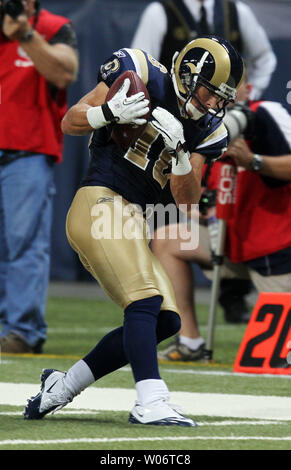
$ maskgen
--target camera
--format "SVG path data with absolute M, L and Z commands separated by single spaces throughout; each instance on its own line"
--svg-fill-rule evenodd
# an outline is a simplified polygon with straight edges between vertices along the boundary
M 251 139 L 253 135 L 254 119 L 255 114 L 247 105 L 241 102 L 236 102 L 232 107 L 228 109 L 224 118 L 223 121 L 224 124 L 227 129 L 230 143 L 243 134 L 244 139 Z
M 215 190 L 206 189 L 201 196 L 199 203 L 199 209 L 202 215 L 206 216 L 209 209 L 216 206 L 216 199 L 217 191 Z
M 14 19 L 15 19 L 21 14 L 24 12 L 24 7 L 22 1 L 23 0 L 2 0 L 1 3 L 1 14 L 2 18 L 6 13 L 10 16 Z

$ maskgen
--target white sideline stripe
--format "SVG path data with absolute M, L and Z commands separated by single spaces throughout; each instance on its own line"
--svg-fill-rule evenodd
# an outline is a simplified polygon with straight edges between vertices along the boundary
M 170 395 L 171 401 L 183 407 L 184 412 L 196 416 L 215 416 L 231 418 L 241 418 L 291 421 L 291 397 L 267 396 L 261 396 L 230 394 L 178 392 L 173 391 Z M 75 398 L 73 402 L 67 405 L 67 409 L 80 409 L 118 411 L 130 411 L 137 397 L 135 389 L 111 388 L 99 388 L 91 386 Z M 24 406 L 28 398 L 37 394 L 40 389 L 39 384 L 28 384 L 0 383 L 0 405 L 20 406 Z
M 224 440 L 247 441 L 253 440 L 272 441 L 291 441 L 291 436 L 280 437 L 258 436 L 195 436 L 191 436 L 162 437 L 144 437 L 140 438 L 136 437 L 112 438 L 89 438 L 67 439 L 39 440 L 25 440 L 21 439 L 15 440 L 8 440 L 0 441 L 0 446 L 7 445 L 38 445 L 61 444 L 86 443 L 102 443 L 125 442 L 135 442 L 150 441 L 152 442 L 157 441 L 187 441 L 208 440 L 206 441 L 215 440 L 219 440 L 226 441 Z
M 161 364 L 160 369 L 165 373 L 186 374 L 200 375 L 219 376 L 243 377 L 248 378 L 272 378 L 277 380 L 279 378 L 287 379 L 291 379 L 291 375 L 267 374 L 246 373 L 242 373 L 223 371 L 207 371 L 188 369 L 171 369 L 164 367 Z M 122 367 L 121 371 L 131 372 L 131 369 L 128 367 Z
M 291 375 L 269 374 L 244 373 L 240 373 L 228 371 L 199 370 L 189 369 L 172 369 L 165 367 L 161 363 L 160 368 L 164 373 L 187 374 L 193 375 L 218 376 L 241 377 L 252 379 L 253 378 L 264 378 L 287 379 L 291 380 Z M 0 357 L 0 366 L 12 363 L 15 361 L 14 359 L 10 360 L 3 360 L 2 361 Z M 128 372 L 132 373 L 131 368 L 126 366 L 122 368 L 115 372 Z M 187 363 L 184 364 L 187 365 Z
M 228 426 L 241 425 L 239 426 L 246 425 L 263 425 L 261 426 L 270 425 L 283 425 L 287 424 L 286 422 L 274 421 L 266 421 L 262 420 L 252 421 L 247 420 L 241 421 L 237 420 L 237 421 L 230 420 L 232 421 L 222 421 L 200 422 L 198 420 L 197 424 L 201 427 L 202 426 Z M 97 411 L 85 411 L 87 410 L 79 411 L 71 411 L 59 411 L 55 414 L 60 415 L 85 415 L 89 416 L 91 415 L 95 416 L 100 413 Z M 0 416 L 23 416 L 23 412 L 15 411 L 13 412 L 0 412 Z

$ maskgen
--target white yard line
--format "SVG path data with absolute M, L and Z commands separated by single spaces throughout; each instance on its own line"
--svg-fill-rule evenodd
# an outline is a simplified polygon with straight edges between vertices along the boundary
M 242 395 L 230 394 L 202 393 L 178 392 L 173 391 L 170 395 L 170 401 L 181 406 L 186 413 L 196 416 L 207 416 L 233 418 L 239 418 L 291 421 L 291 397 L 265 396 Z M 134 389 L 114 388 L 104 388 L 90 387 L 75 398 L 73 402 L 67 405 L 66 409 L 89 410 L 130 411 L 133 406 L 136 399 L 136 392 Z M 20 406 L 24 406 L 28 398 L 37 394 L 40 388 L 38 384 L 30 384 L 0 383 L 0 405 Z
M 41 445 L 64 444 L 87 443 L 102 443 L 125 442 L 141 442 L 145 441 L 149 442 L 162 441 L 191 441 L 204 440 L 208 441 L 213 440 L 228 441 L 226 440 L 241 441 L 249 441 L 253 440 L 270 441 L 291 441 L 291 436 L 280 437 L 258 436 L 201 436 L 193 435 L 192 437 L 188 436 L 177 436 L 173 437 L 169 436 L 165 437 L 134 437 L 112 438 L 87 438 L 65 439 L 34 440 L 16 439 L 18 440 L 6 440 L 0 441 L 0 446 L 7 445 Z

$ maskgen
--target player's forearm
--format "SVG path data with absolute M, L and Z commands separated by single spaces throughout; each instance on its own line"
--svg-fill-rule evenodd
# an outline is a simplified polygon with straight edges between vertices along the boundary
M 70 108 L 64 117 L 61 124 L 62 130 L 64 134 L 79 136 L 86 135 L 90 133 L 94 130 L 90 125 L 87 118 L 87 111 L 92 107 L 87 104 L 82 102 L 80 102 Z
M 193 169 L 192 171 L 186 175 L 176 175 L 172 173 L 170 182 L 171 190 L 173 196 L 175 200 L 177 206 L 182 205 L 187 205 L 187 212 L 190 212 L 192 208 L 191 205 L 199 203 L 201 192 L 201 185 L 200 180 Z
M 192 204 L 198 204 L 200 199 L 201 193 L 201 174 L 202 168 L 204 161 L 204 157 L 199 154 L 194 154 L 192 152 L 189 162 L 188 172 L 185 167 L 184 171 L 179 172 L 185 174 L 176 174 L 178 173 L 174 167 L 175 163 L 173 160 L 172 165 L 172 171 L 170 183 L 172 193 L 175 200 L 177 206 L 182 205 L 186 205 L 186 210 L 189 215 L 193 209 Z
M 28 55 L 34 64 L 35 67 L 42 76 L 49 82 L 61 89 L 65 88 L 73 82 L 78 70 L 78 57 L 74 50 L 70 47 L 64 44 L 58 44 L 52 45 L 47 42 L 37 31 L 33 31 L 33 38 L 27 42 L 19 40 L 19 42 L 22 48 Z
M 70 108 L 67 112 L 62 121 L 61 127 L 64 134 L 74 135 L 79 136 L 85 135 L 90 133 L 95 129 L 89 124 L 87 112 L 91 108 L 101 107 L 105 102 L 106 97 L 108 90 L 108 88 L 104 82 L 100 82 L 93 90 L 86 95 L 75 105 Z
M 172 171 L 170 183 L 172 193 L 174 198 L 177 205 L 182 204 L 187 204 L 187 212 L 191 211 L 191 204 L 198 204 L 200 199 L 201 193 L 201 186 L 202 168 L 205 162 L 205 158 L 203 155 L 196 153 L 192 153 L 189 161 L 192 168 L 183 175 L 178 175 L 173 172 L 173 166 Z

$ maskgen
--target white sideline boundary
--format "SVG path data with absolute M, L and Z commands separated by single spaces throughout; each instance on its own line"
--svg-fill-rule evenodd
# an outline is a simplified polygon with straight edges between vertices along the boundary
M 137 443 L 138 442 L 175 441 L 191 441 L 204 440 L 208 441 L 212 440 L 221 441 L 231 440 L 236 441 L 248 441 L 252 440 L 261 441 L 291 441 L 291 436 L 282 437 L 262 436 L 199 436 L 193 435 L 192 437 L 188 436 L 178 436 L 174 437 L 170 436 L 164 437 L 135 437 L 113 438 L 90 438 L 68 439 L 35 440 L 27 440 L 21 439 L 0 441 L 0 446 L 7 445 L 41 445 L 64 444 L 87 443 L 100 443 L 129 442 Z
M 178 392 L 173 391 L 170 395 L 170 401 L 181 406 L 186 413 L 195 416 L 207 416 L 231 418 L 257 419 L 270 420 L 291 421 L 291 397 L 263 396 L 228 394 L 204 393 Z M 136 393 L 135 389 L 114 388 L 99 388 L 91 386 L 75 398 L 73 402 L 67 405 L 66 409 L 82 410 L 125 411 L 129 412 L 134 405 L 136 398 Z M 28 398 L 35 395 L 39 392 L 40 388 L 39 384 L 16 383 L 0 383 L 0 405 L 19 406 L 24 406 Z

